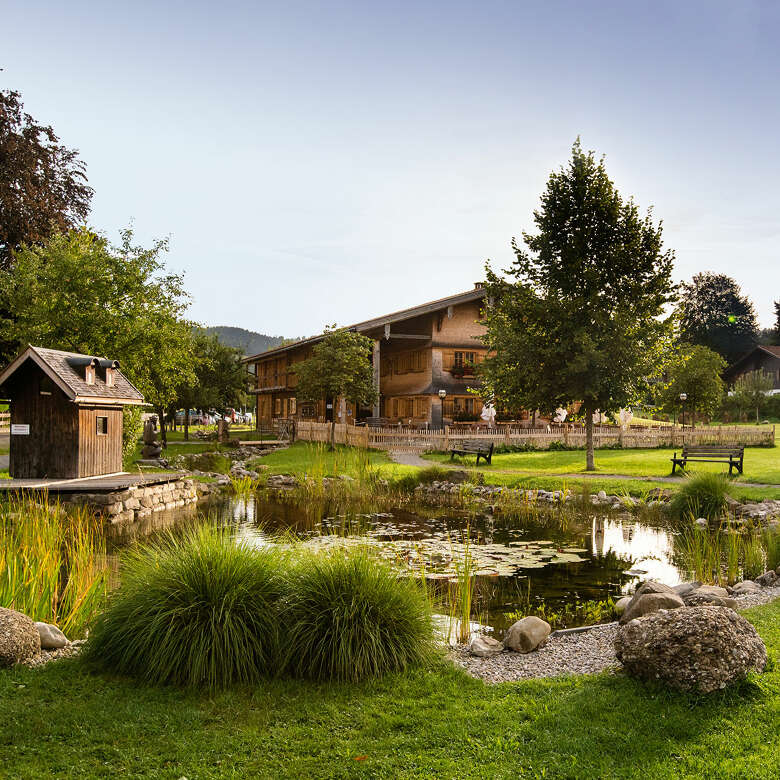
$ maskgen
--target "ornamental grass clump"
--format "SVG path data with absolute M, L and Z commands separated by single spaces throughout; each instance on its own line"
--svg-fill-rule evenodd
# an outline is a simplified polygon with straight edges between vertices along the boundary
M 361 548 L 324 553 L 300 552 L 288 577 L 288 592 L 283 608 L 286 672 L 294 676 L 325 680 L 358 681 L 404 670 L 431 660 L 434 649 L 433 621 L 429 601 L 422 585 L 413 578 L 400 578 L 395 568 Z
M 90 634 L 86 649 L 86 659 L 104 669 L 132 676 L 153 684 L 172 684 L 217 689 L 240 683 L 253 683 L 278 671 L 279 621 L 277 605 L 284 586 L 281 574 L 286 555 L 278 546 L 254 549 L 234 541 L 225 530 L 202 525 L 178 537 L 168 535 L 163 540 L 131 550 L 124 559 L 120 571 L 120 584 Z
M 702 517 L 708 520 L 716 520 L 726 512 L 729 482 L 725 474 L 713 473 L 701 473 L 688 478 L 673 497 L 670 503 L 671 512 L 679 520 Z

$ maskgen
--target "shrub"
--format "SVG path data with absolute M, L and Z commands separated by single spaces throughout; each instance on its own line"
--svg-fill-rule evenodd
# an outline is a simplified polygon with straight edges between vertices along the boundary
M 327 554 L 301 553 L 290 573 L 288 594 L 283 607 L 285 628 L 286 670 L 296 676 L 318 679 L 357 681 L 403 670 L 426 661 L 431 657 L 434 647 L 432 615 L 426 595 L 421 585 L 411 578 L 400 578 L 391 566 L 362 549 L 332 551 Z
M 673 497 L 670 503 L 670 508 L 674 516 L 680 519 L 692 517 L 696 518 L 703 517 L 711 521 L 719 517 L 726 511 L 729 481 L 725 475 L 717 473 L 702 473 L 689 477 Z
M 214 452 L 208 452 L 183 456 L 188 470 L 195 470 L 225 474 L 229 473 L 232 462 L 227 456 Z
M 140 406 L 124 406 L 122 410 L 123 416 L 123 437 L 122 450 L 124 463 L 128 463 L 134 454 L 143 433 L 144 424 L 143 417 L 143 412 Z
M 282 588 L 280 572 L 283 553 L 276 547 L 253 549 L 236 542 L 223 530 L 201 525 L 179 537 L 165 536 L 161 541 L 130 550 L 121 567 L 121 581 L 91 633 L 85 651 L 88 660 L 106 669 L 136 677 L 150 683 L 221 688 L 236 683 L 250 683 L 276 671 L 279 644 L 277 604 Z

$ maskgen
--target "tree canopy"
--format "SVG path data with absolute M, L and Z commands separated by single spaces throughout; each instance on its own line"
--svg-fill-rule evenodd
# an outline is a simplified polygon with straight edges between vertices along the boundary
M 679 336 L 684 342 L 706 346 L 718 353 L 730 364 L 746 353 L 758 342 L 758 323 L 752 302 L 741 292 L 741 288 L 734 279 L 724 274 L 706 272 L 695 275 L 690 283 L 683 283 L 677 311 L 679 319 Z
M 678 414 L 682 409 L 681 393 L 686 395 L 685 408 L 691 415 L 690 419 L 695 422 L 696 413 L 703 415 L 714 415 L 723 400 L 725 386 L 720 374 L 726 366 L 725 360 L 718 354 L 705 346 L 682 344 L 674 353 L 667 370 L 667 380 L 660 391 L 659 400 L 664 410 L 671 414 Z
M 378 391 L 375 385 L 370 359 L 373 351 L 373 342 L 361 334 L 334 326 L 325 330 L 324 339 L 314 346 L 310 357 L 294 366 L 297 377 L 296 394 L 302 400 L 312 401 L 343 398 L 356 404 L 372 404 L 376 399 Z M 335 414 L 331 430 L 331 448 L 335 438 Z
M 483 363 L 483 381 L 487 393 L 506 405 L 550 412 L 580 401 L 585 413 L 587 436 L 586 468 L 593 469 L 593 414 L 598 410 L 610 414 L 639 400 L 669 351 L 670 324 L 663 319 L 664 307 L 675 298 L 671 278 L 673 251 L 663 249 L 661 224 L 654 224 L 649 210 L 643 217 L 632 199 L 623 199 L 607 175 L 603 159 L 597 162 L 593 152 L 583 152 L 579 140 L 574 144 L 569 165 L 550 175 L 539 209 L 534 212 L 535 234 L 523 233 L 523 246 L 513 238 L 514 261 L 505 279 L 487 267 L 486 343 L 493 355 Z
M 773 387 L 773 379 L 771 375 L 761 370 L 755 370 L 739 376 L 734 384 L 733 393 L 734 400 L 741 412 L 743 408 L 755 410 L 756 422 L 759 423 L 760 408 L 765 401 L 768 393 Z
M 4 333 L 20 347 L 29 344 L 104 356 L 119 360 L 123 371 L 145 396 L 146 401 L 159 410 L 165 408 L 176 398 L 177 390 L 182 384 L 195 381 L 192 324 L 183 318 L 189 304 L 181 276 L 166 272 L 161 256 L 167 249 L 166 241 L 158 241 L 149 249 L 134 245 L 132 230 L 122 231 L 120 245 L 112 248 L 107 239 L 84 228 L 54 235 L 45 246 L 27 245 L 16 254 L 13 274 L 0 274 L 0 308 L 10 314 L 2 322 Z
M 0 92 L 0 270 L 7 270 L 12 264 L 12 254 L 24 245 L 41 243 L 58 231 L 64 231 L 84 221 L 88 215 L 93 191 L 87 184 L 85 164 L 79 159 L 77 150 L 62 145 L 51 127 L 39 124 L 33 117 L 24 112 L 20 92 L 6 90 Z

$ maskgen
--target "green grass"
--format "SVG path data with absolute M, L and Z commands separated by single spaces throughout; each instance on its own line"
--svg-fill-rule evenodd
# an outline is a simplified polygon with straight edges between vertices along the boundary
M 5 776 L 19 778 L 139 776 L 157 778 L 257 777 L 262 778 L 539 778 L 775 778 L 780 747 L 780 666 L 734 690 L 705 697 L 674 693 L 612 674 L 488 686 L 449 666 L 392 676 L 368 684 L 320 684 L 302 681 L 274 681 L 250 688 L 211 695 L 147 687 L 125 679 L 88 674 L 77 662 L 63 662 L 38 670 L 15 669 L 0 672 L 0 738 Z M 775 658 L 780 654 L 780 602 L 747 611 Z
M 543 475 L 577 474 L 585 471 L 585 454 L 583 450 L 566 451 L 544 451 L 495 454 L 490 465 L 481 464 L 480 469 L 486 471 L 510 471 L 518 475 Z M 666 477 L 671 471 L 672 449 L 621 449 L 613 450 L 596 450 L 595 457 L 597 473 L 653 477 Z M 745 450 L 744 466 L 745 474 L 738 481 L 780 485 L 780 449 L 776 447 L 752 447 Z M 690 469 L 699 472 L 728 472 L 728 467 L 723 464 L 696 463 Z M 449 460 L 449 454 L 438 453 L 425 456 L 431 460 L 441 462 Z M 474 458 L 462 458 L 462 462 L 473 463 Z

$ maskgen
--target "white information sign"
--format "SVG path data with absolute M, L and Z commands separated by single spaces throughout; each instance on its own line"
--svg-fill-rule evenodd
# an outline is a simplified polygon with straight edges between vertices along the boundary
M 11 435 L 30 435 L 30 424 L 11 424 Z

